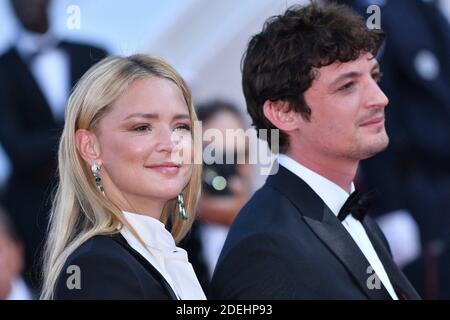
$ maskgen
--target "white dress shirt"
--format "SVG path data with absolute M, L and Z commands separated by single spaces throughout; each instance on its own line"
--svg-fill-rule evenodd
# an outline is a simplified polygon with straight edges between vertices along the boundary
M 187 252 L 183 249 L 176 246 L 175 242 L 171 234 L 160 221 L 152 217 L 144 215 L 127 212 L 123 212 L 125 218 L 128 222 L 141 238 L 145 244 L 145 246 L 125 227 L 121 228 L 120 232 L 130 246 L 142 255 L 151 265 L 157 269 L 170 285 L 174 292 L 180 299 L 199 300 L 206 300 L 205 295 L 199 283 L 192 266 L 188 260 Z
M 49 32 L 45 34 L 39 34 L 28 31 L 24 29 L 21 29 L 16 43 L 16 47 L 20 55 L 27 65 L 50 107 L 55 120 L 62 122 L 64 118 L 64 112 L 70 89 L 70 65 L 69 58 L 63 49 L 57 47 L 57 41 Z M 34 59 L 30 59 L 33 55 Z
M 229 231 L 229 227 L 219 224 L 200 224 L 200 237 L 201 241 L 204 251 L 204 256 L 207 266 L 209 274 L 209 279 L 211 279 L 216 265 Z
M 8 295 L 5 300 L 33 300 L 33 297 L 30 290 L 23 279 L 19 277 L 13 281 L 10 293 Z
M 333 213 L 337 216 L 340 210 L 349 196 L 347 192 L 339 186 L 324 177 L 302 165 L 288 156 L 280 153 L 278 163 L 305 181 L 324 202 Z M 399 299 L 380 260 L 361 222 L 349 214 L 342 222 L 342 223 L 362 252 L 372 267 L 378 277 L 390 295 L 395 300 Z M 352 182 L 352 191 L 354 191 L 354 186 Z

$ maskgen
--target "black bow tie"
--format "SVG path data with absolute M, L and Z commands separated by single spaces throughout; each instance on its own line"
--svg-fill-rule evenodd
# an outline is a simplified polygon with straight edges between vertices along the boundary
M 359 221 L 363 220 L 365 216 L 372 206 L 377 196 L 377 194 L 374 190 L 367 193 L 360 193 L 359 191 L 355 190 L 349 197 L 344 204 L 340 210 L 337 217 L 341 222 L 350 214 Z

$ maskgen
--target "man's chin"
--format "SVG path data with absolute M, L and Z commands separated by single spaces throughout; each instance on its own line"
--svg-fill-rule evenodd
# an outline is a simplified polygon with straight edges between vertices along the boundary
M 363 151 L 360 159 L 363 160 L 371 157 L 383 151 L 388 147 L 389 143 L 389 139 L 386 133 L 383 137 L 379 137 L 376 141 L 374 141 L 369 145 L 364 149 L 366 150 Z

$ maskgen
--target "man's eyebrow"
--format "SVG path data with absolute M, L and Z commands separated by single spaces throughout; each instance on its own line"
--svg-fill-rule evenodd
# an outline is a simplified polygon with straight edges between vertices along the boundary
M 339 83 L 345 80 L 359 77 L 363 74 L 362 73 L 353 71 L 354 72 L 351 72 L 345 73 L 336 78 L 330 85 L 330 87 L 332 87 L 338 83 Z M 371 69 L 371 73 L 375 71 L 379 71 L 380 67 L 378 62 L 375 62 L 372 68 Z
M 347 79 L 356 78 L 361 76 L 361 73 L 359 72 L 353 72 L 355 71 L 351 72 L 345 73 L 336 78 L 330 85 L 330 87 L 332 87 L 338 83 L 343 81 Z

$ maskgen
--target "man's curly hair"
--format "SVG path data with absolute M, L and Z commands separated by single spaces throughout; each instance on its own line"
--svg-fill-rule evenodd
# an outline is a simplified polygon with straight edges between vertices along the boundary
M 375 56 L 384 39 L 384 32 L 380 30 L 369 30 L 366 26 L 363 18 L 346 6 L 334 4 L 322 7 L 313 2 L 307 6 L 292 6 L 283 14 L 269 18 L 265 23 L 262 31 L 252 37 L 242 61 L 242 83 L 248 111 L 256 129 L 268 129 L 268 145 L 272 147 L 270 129 L 276 129 L 274 125 L 266 118 L 263 112 L 263 105 L 266 100 L 276 101 L 281 100 L 288 102 L 289 106 L 308 120 L 311 114 L 311 110 L 304 100 L 304 93 L 311 85 L 315 77 L 314 69 L 329 65 L 337 61 L 344 62 L 355 60 L 364 52 L 369 52 Z M 279 130 L 279 149 L 282 153 L 287 150 L 289 143 L 287 134 Z

